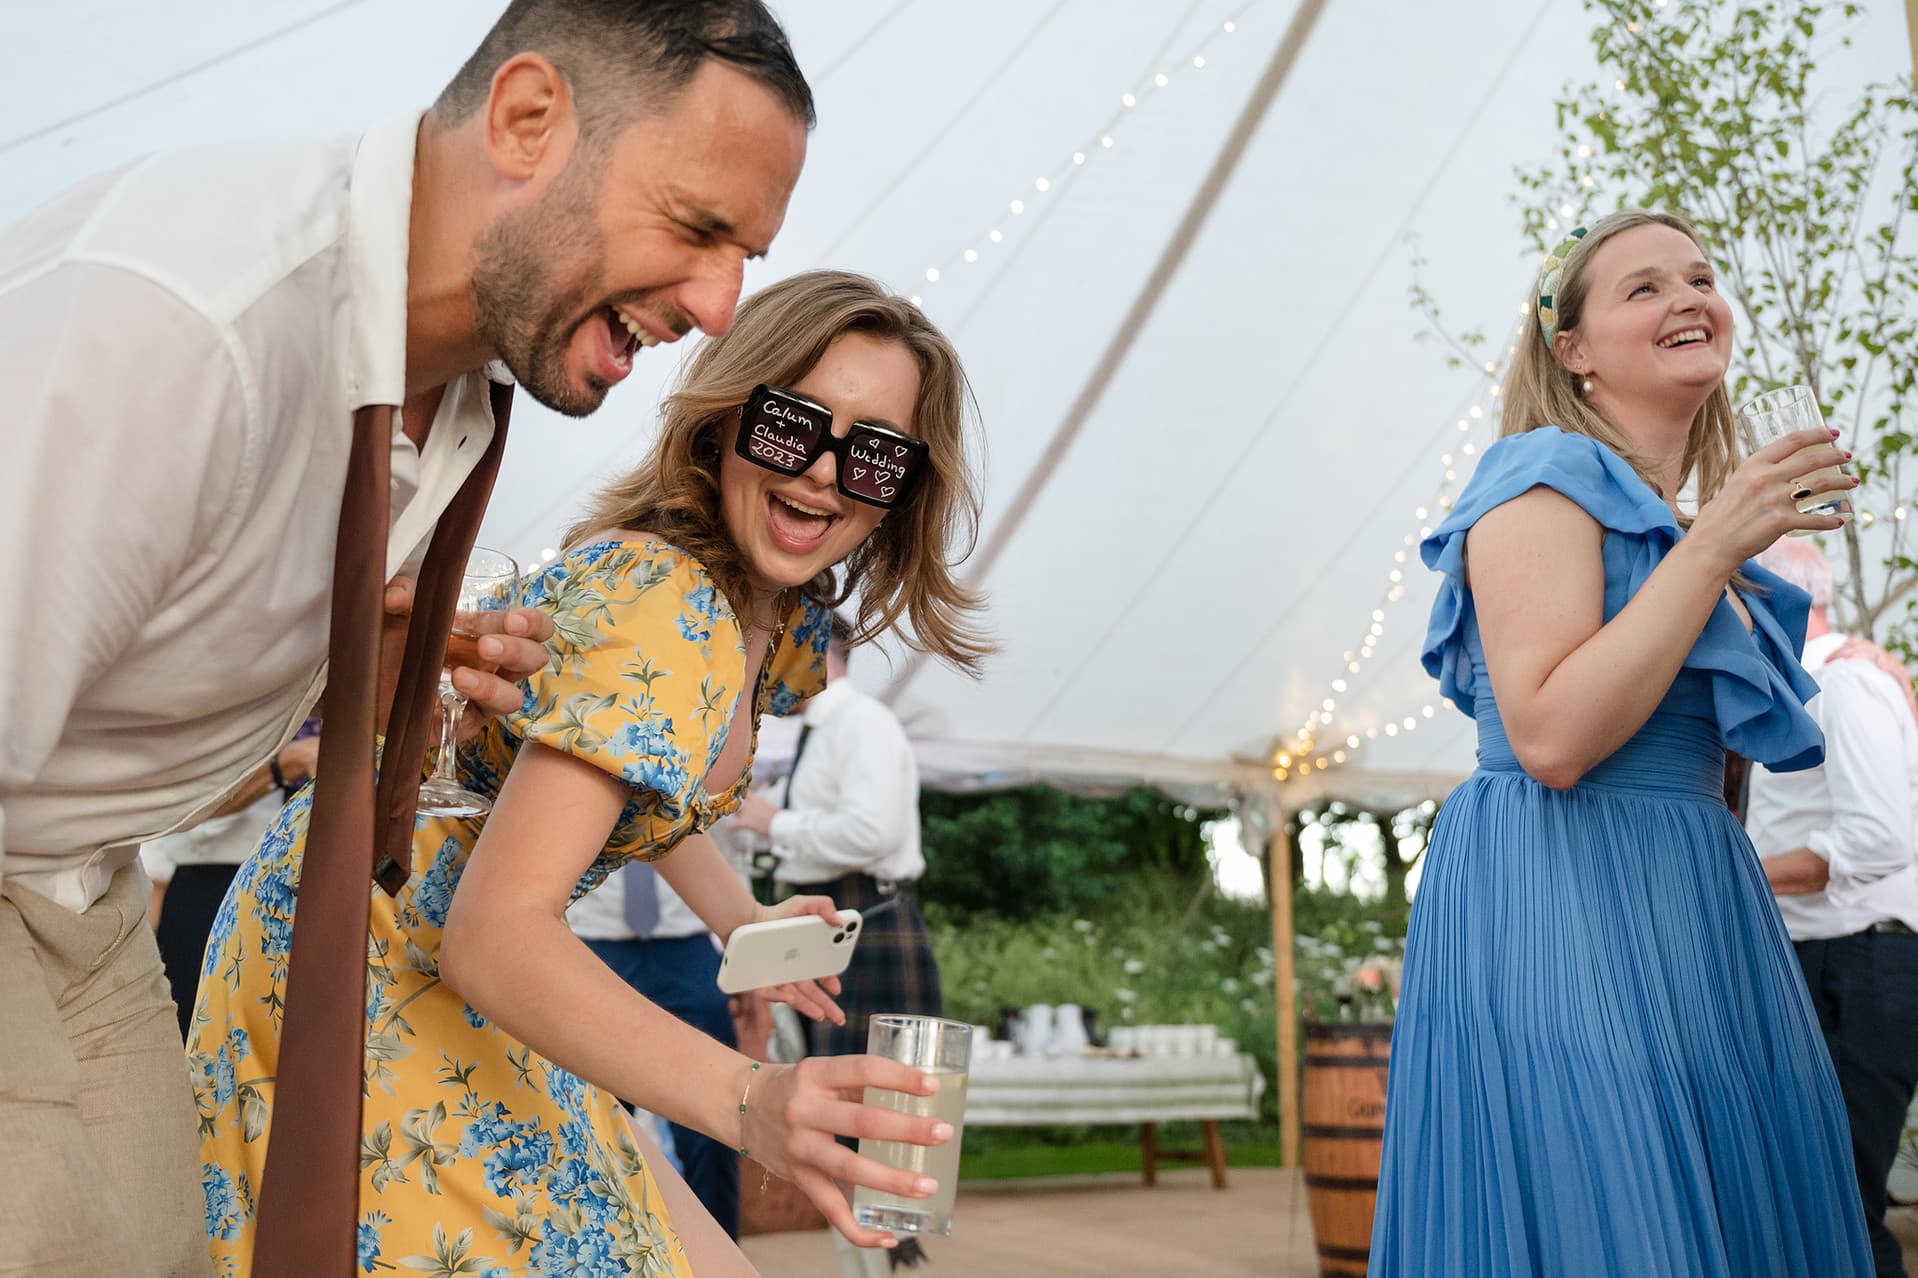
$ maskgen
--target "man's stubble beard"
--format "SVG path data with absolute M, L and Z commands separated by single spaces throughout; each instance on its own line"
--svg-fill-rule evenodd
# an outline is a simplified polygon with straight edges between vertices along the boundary
M 520 387 L 539 403 L 566 416 L 585 417 L 600 407 L 610 387 L 589 372 L 584 391 L 573 383 L 566 366 L 571 339 L 583 323 L 602 322 L 596 310 L 588 310 L 604 256 L 604 240 L 597 224 L 595 206 L 600 177 L 586 155 L 578 155 L 540 200 L 528 208 L 500 217 L 481 234 L 474 251 L 475 330 L 481 342 L 506 364 Z

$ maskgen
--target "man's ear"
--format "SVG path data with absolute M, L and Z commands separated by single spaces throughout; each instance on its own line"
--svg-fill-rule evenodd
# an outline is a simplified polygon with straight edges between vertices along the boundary
M 485 108 L 482 138 L 489 160 L 497 173 L 507 181 L 524 182 L 533 178 L 558 150 L 568 150 L 577 141 L 577 119 L 569 87 L 561 72 L 546 56 L 536 53 L 520 53 L 502 64 L 494 74 Z

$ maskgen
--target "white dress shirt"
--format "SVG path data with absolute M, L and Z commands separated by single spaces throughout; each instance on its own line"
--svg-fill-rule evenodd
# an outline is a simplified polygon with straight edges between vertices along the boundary
M 287 798 L 277 786 L 240 811 L 205 819 L 193 827 L 141 844 L 138 858 L 155 883 L 168 881 L 178 867 L 193 865 L 239 865 L 248 858 L 277 817 Z
M 87 908 L 144 841 L 191 824 L 291 738 L 322 687 L 335 537 L 356 408 L 404 402 L 409 217 L 418 114 L 375 127 L 358 141 L 237 143 L 164 152 L 85 181 L 0 233 L 0 393 L 6 401 L 6 465 L 0 468 L 0 564 L 19 605 L 0 616 L 0 873 L 74 910 Z M 493 427 L 485 376 L 473 373 L 448 386 L 422 455 L 396 431 L 389 575 L 425 537 L 490 441 Z
M 1806 642 L 1803 664 L 1822 689 L 1806 707 L 1826 735 L 1826 764 L 1807 771 L 1779 774 L 1758 767 L 1752 771 L 1747 824 L 1761 858 L 1806 847 L 1829 863 L 1829 882 L 1824 892 L 1775 898 L 1793 940 L 1825 939 L 1858 933 L 1881 921 L 1894 920 L 1918 930 L 1918 728 L 1894 679 L 1865 660 L 1828 660 L 1846 638 L 1830 632 Z
M 855 872 L 900 882 L 917 880 L 924 872 L 918 809 L 919 782 L 915 758 L 904 728 L 888 707 L 843 677 L 812 698 L 802 718 L 809 731 L 804 750 L 788 782 L 788 804 L 770 822 L 771 848 L 778 862 L 777 879 L 790 884 L 823 883 Z

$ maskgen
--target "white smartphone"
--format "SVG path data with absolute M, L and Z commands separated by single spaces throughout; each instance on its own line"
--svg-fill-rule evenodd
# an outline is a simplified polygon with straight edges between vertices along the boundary
M 817 914 L 809 914 L 736 927 L 725 946 L 717 981 L 720 991 L 730 994 L 792 982 L 821 979 L 842 974 L 849 964 L 862 919 L 857 909 L 840 909 L 836 926 Z

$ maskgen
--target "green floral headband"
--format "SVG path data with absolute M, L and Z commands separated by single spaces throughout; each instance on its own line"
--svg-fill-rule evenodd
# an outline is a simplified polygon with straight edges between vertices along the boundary
M 1541 268 L 1538 285 L 1536 310 L 1541 332 L 1548 348 L 1552 343 L 1556 330 L 1556 316 L 1555 303 L 1560 287 L 1564 263 L 1588 232 L 1588 228 L 1578 225 L 1547 255 Z

